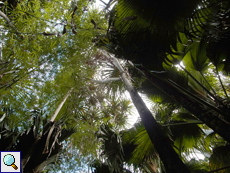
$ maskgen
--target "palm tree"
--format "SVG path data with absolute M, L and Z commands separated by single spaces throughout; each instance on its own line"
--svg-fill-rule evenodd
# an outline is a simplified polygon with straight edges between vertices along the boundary
M 220 22 L 228 23 L 227 19 L 228 11 L 228 2 L 224 3 L 219 1 L 203 2 L 196 1 L 186 6 L 188 9 L 177 14 L 177 12 L 170 18 L 166 18 L 163 16 L 154 17 L 156 14 L 162 14 L 156 8 L 163 6 L 162 2 L 157 2 L 146 9 L 142 6 L 146 5 L 135 4 L 135 1 L 129 2 L 120 1 L 115 9 L 116 11 L 115 15 L 111 16 L 109 28 L 106 37 L 110 39 L 109 43 L 105 45 L 106 49 L 114 53 L 118 57 L 133 60 L 133 63 L 137 64 L 141 64 L 145 66 L 146 70 L 142 69 L 143 72 L 145 72 L 145 76 L 160 88 L 165 85 L 164 91 L 169 90 L 171 85 L 178 90 L 179 88 L 167 79 L 164 78 L 168 83 L 158 81 L 158 83 L 152 80 L 159 80 L 145 70 L 157 71 L 169 69 L 169 65 L 172 65 L 182 60 L 186 62 L 190 61 L 194 68 L 204 76 L 202 72 L 206 67 L 210 59 L 216 69 L 216 72 L 227 99 L 226 89 L 224 87 L 219 74 L 220 69 L 225 65 L 225 72 L 228 68 L 228 63 L 224 57 L 227 51 L 223 51 L 223 55 L 219 55 L 219 59 L 214 60 L 212 57 L 208 59 L 206 55 L 211 54 L 208 50 L 207 54 L 205 49 L 209 50 L 210 46 L 216 42 L 216 36 L 208 35 L 208 30 L 216 31 L 216 28 L 212 27 L 214 21 L 221 20 Z M 207 93 L 216 108 L 218 104 L 223 108 L 215 111 L 225 117 L 218 123 L 227 130 L 229 121 L 228 117 L 228 105 L 216 97 L 216 92 L 213 93 L 209 92 L 210 86 L 207 88 L 199 83 Z M 226 37 L 228 31 L 225 27 L 225 31 L 219 33 L 220 37 Z M 187 69 L 183 70 L 194 80 L 196 80 Z M 197 113 L 193 110 L 194 114 L 201 114 L 200 117 L 205 122 L 203 113 Z M 221 134 L 227 141 L 229 134 Z M 210 108 L 211 104 L 203 103 L 202 105 Z M 172 10 L 171 7 L 166 5 L 165 10 Z M 134 15 L 138 16 L 134 19 L 126 18 Z M 225 19 L 219 19 L 218 15 L 224 15 Z M 217 9 L 223 9 L 223 13 L 219 14 Z M 142 19 L 144 15 L 146 20 L 138 20 L 139 15 Z M 210 122 L 206 122 L 210 127 L 215 128 Z M 191 96 L 189 105 L 193 102 Z M 183 105 L 188 109 L 188 103 Z M 213 121 L 217 121 L 215 117 L 213 114 Z M 153 14 L 147 16 L 152 10 Z M 218 24 L 219 30 L 224 30 L 219 26 Z M 215 53 L 218 59 L 219 53 Z M 217 15 L 213 17 L 212 12 Z M 170 27 L 163 27 L 167 24 Z M 186 5 L 182 3 L 181 7 Z M 159 18 L 165 20 L 156 20 Z M 194 38 L 195 34 L 198 38 Z M 206 44 L 211 41 L 213 43 Z M 217 133 L 225 133 L 220 131 Z M 198 100 L 193 101 L 198 103 Z M 204 25 L 205 22 L 209 24 Z M 173 95 L 176 97 L 177 93 Z
M 174 150 L 173 150 L 168 138 L 166 137 L 161 128 L 154 118 L 152 114 L 146 106 L 142 99 L 130 81 L 131 81 L 131 79 L 129 75 L 124 69 L 116 58 L 110 56 L 104 52 L 102 52 L 101 57 L 101 59 L 105 59 L 118 69 L 121 74 L 121 78 L 123 81 L 139 114 L 146 128 L 151 140 L 160 156 L 168 172 L 177 172 L 183 170 L 183 172 L 189 172 Z M 164 145 L 160 144 L 164 143 Z
M 209 172 L 222 171 L 229 172 L 229 145 L 220 137 L 216 133 L 212 132 L 205 127 L 202 122 L 197 120 L 192 114 L 182 108 L 173 105 L 167 104 L 162 108 L 162 104 L 161 102 L 155 116 L 158 123 L 162 124 L 162 127 L 171 139 L 174 144 L 174 148 L 180 156 L 180 158 L 184 161 L 191 172 Z M 98 137 L 102 143 L 102 153 L 106 158 L 106 163 L 101 164 L 101 168 L 107 165 L 113 170 L 123 167 L 121 163 L 125 163 L 136 168 L 140 169 L 145 172 L 165 172 L 164 164 L 162 165 L 157 152 L 149 137 L 147 132 L 141 122 L 135 124 L 132 128 L 118 132 L 109 125 L 105 126 L 103 125 L 98 133 Z M 205 155 L 205 159 L 190 158 L 200 152 Z M 176 107 L 177 113 L 174 113 Z M 167 118 L 170 121 L 166 121 Z
M 54 164 L 57 160 L 61 151 L 62 147 L 60 143 L 66 139 L 76 131 L 73 128 L 65 129 L 62 128 L 63 123 L 61 121 L 55 122 L 48 122 L 47 124 L 43 124 L 43 128 L 41 132 L 41 117 L 42 115 L 40 110 L 34 110 L 32 115 L 34 120 L 32 126 L 27 128 L 25 131 L 19 132 L 17 128 L 11 130 L 7 124 L 7 118 L 1 123 L 0 132 L 1 130 L 0 149 L 3 151 L 21 151 L 21 170 L 24 172 L 42 172 L 48 164 Z
M 223 1 L 213 0 L 207 1 L 184 1 L 182 2 L 178 0 L 171 3 L 166 3 L 163 1 L 146 1 L 144 4 L 137 1 L 119 1 L 117 5 L 110 13 L 109 26 L 108 31 L 104 39 L 107 41 L 98 40 L 98 46 L 110 52 L 115 54 L 116 57 L 130 60 L 136 65 L 141 63 L 140 67 L 134 67 L 151 83 L 157 88 L 171 97 L 172 100 L 180 104 L 200 120 L 230 143 L 229 108 L 229 101 L 226 89 L 221 79 L 220 72 L 222 70 L 228 71 L 228 61 L 229 33 L 228 22 L 229 24 L 229 1 Z M 213 65 L 215 73 L 218 78 L 223 92 L 217 92 L 206 78 L 205 68 L 211 64 Z M 185 68 L 181 65 L 187 79 L 180 83 L 176 83 L 175 79 L 179 78 L 179 72 L 172 68 L 172 67 L 181 62 L 182 59 L 185 63 Z M 150 137 L 154 134 L 149 130 L 151 125 L 143 122 Z M 227 45 L 221 47 L 220 39 Z M 217 45 L 217 50 L 213 52 L 213 45 Z M 150 116 L 142 121 L 150 122 Z M 202 78 L 205 82 L 199 82 L 198 78 Z M 200 75 L 195 75 L 197 71 Z M 172 70 L 175 70 L 171 75 Z

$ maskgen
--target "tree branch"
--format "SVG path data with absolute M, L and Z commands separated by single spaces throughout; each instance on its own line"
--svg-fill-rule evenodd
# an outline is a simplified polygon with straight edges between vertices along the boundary
M 50 122 L 54 122 L 55 119 L 60 111 L 62 107 L 66 101 L 67 99 L 70 95 L 73 89 L 74 88 L 71 88 L 66 95 L 63 100 L 59 105 L 54 114 L 51 118 Z
M 216 66 L 216 72 L 220 83 L 223 90 L 225 94 L 227 99 L 229 100 L 229 98 L 224 86 L 222 82 L 221 78 L 219 74 L 218 68 Z
M 222 170 L 229 168 L 230 168 L 230 165 L 227 166 L 214 170 L 208 172 L 208 173 L 212 173 Z
M 10 20 L 6 15 L 7 14 L 4 14 L 0 9 L 0 16 L 4 18 L 7 22 L 11 28 L 13 28 L 16 32 L 17 30 L 18 35 L 19 34 L 18 30 Z
M 10 74 L 15 72 L 17 70 L 11 70 L 13 71 L 9 71 L 1 74 L 2 75 Z
M 110 8 L 111 4 L 113 1 L 114 0 L 111 0 L 106 4 L 104 1 L 100 0 L 105 6 L 104 10 L 106 10 Z
M 161 125 L 165 127 L 170 126 L 184 125 L 193 124 L 205 124 L 201 121 L 197 120 L 196 122 L 196 120 L 192 122 L 176 123 L 169 124 Z
M 6 116 L 6 114 L 5 112 L 1 118 L 0 117 L 0 122 L 2 122 Z
M 92 81 L 100 84 L 107 83 L 114 81 L 118 81 L 122 79 L 118 78 L 108 78 L 110 79 L 103 80 L 99 80 L 89 79 Z

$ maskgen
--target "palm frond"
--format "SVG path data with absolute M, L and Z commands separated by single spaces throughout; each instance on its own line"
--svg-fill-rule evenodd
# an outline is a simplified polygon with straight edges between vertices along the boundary
M 222 167 L 229 166 L 230 160 L 230 150 L 229 145 L 225 145 L 227 146 L 222 146 L 218 147 L 213 150 L 213 153 L 210 158 L 210 164 L 211 170 L 214 170 Z M 226 168 L 226 169 L 221 170 L 218 172 L 224 173 L 228 173 L 230 172 L 230 168 Z
M 101 126 L 98 132 L 96 133 L 98 138 L 102 141 L 102 145 L 101 147 L 103 151 L 102 155 L 104 155 L 106 160 L 106 164 L 108 165 L 111 172 L 116 171 L 114 172 L 118 172 L 122 170 L 122 166 L 124 154 L 123 152 L 122 141 L 120 136 L 121 135 L 117 133 L 107 125 L 101 125 Z

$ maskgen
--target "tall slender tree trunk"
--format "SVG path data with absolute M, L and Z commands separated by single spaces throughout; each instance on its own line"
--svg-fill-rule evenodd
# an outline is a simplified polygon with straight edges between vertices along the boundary
M 117 68 L 118 68 L 121 74 L 121 78 L 123 81 L 127 89 L 130 94 L 132 100 L 140 116 L 146 130 L 156 150 L 165 167 L 167 173 L 180 173 L 178 172 L 188 173 L 190 172 L 186 166 L 181 160 L 175 151 L 172 147 L 168 138 L 164 133 L 160 125 L 157 123 L 152 114 L 146 106 L 142 99 L 137 92 L 132 83 L 128 74 L 122 67 L 116 58 L 110 57 L 107 53 L 103 53 L 105 57 L 107 57 L 110 62 Z

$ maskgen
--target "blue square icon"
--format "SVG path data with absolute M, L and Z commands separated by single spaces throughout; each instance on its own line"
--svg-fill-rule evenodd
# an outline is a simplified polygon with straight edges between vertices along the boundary
M 13 173 L 18 172 L 16 173 L 21 173 L 21 152 L 19 151 L 0 151 L 1 159 L 0 169 L 0 173 Z

